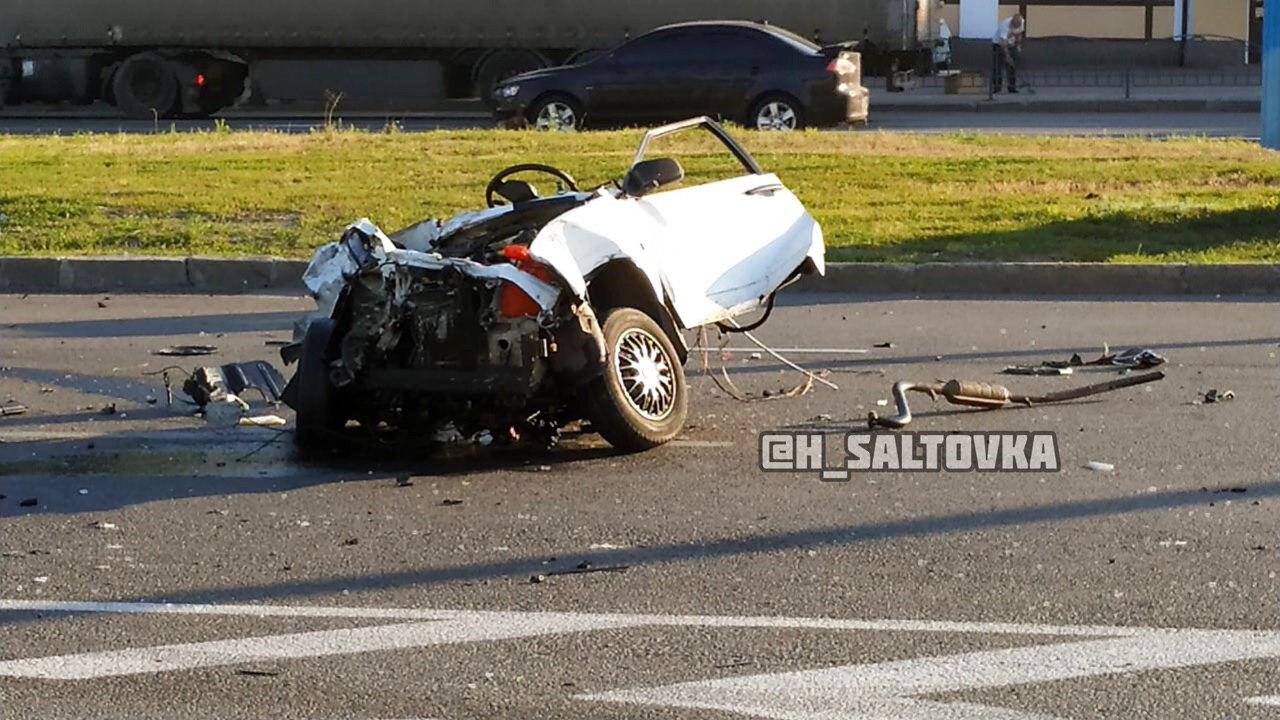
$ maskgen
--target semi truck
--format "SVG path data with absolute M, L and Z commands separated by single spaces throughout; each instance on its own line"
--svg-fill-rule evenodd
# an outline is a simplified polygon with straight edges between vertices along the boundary
M 435 99 L 485 97 L 496 83 L 517 73 L 582 60 L 661 25 L 692 20 L 740 19 L 770 22 L 826 44 L 857 41 L 869 71 L 891 65 L 909 67 L 928 55 L 937 0 L 451 0 L 221 0 L 215 3 L 168 0 L 5 0 L 0 5 L 0 105 L 33 102 L 74 104 L 107 103 L 136 118 L 206 117 L 235 105 L 268 106 L 346 98 L 350 103 L 379 102 L 403 108 Z

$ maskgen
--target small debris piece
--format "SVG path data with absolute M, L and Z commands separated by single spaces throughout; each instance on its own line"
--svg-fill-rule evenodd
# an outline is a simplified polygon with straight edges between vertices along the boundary
M 99 409 L 99 414 L 104 415 L 117 415 L 117 407 L 115 403 L 111 403 L 106 405 L 105 405 Z
M 275 677 L 281 674 L 279 671 L 256 670 L 252 669 L 241 669 L 237 671 L 237 675 L 256 677 Z
M 178 345 L 162 348 L 153 352 L 154 355 L 161 356 L 170 356 L 185 357 L 210 355 L 215 353 L 219 350 L 216 346 L 208 345 Z
M 445 498 L 447 499 L 442 500 L 440 504 L 442 506 L 447 506 L 445 507 L 461 505 L 465 502 L 462 500 Z
M 590 565 L 590 563 L 583 563 L 573 569 L 553 571 L 546 574 L 550 576 L 579 575 L 583 574 L 604 573 L 623 573 L 630 569 L 629 565 L 595 567 Z
M 412 477 L 408 475 L 404 475 L 396 478 L 396 487 L 412 487 L 414 484 Z
M 1007 366 L 1001 372 L 1004 374 L 1034 376 L 1069 376 L 1073 374 L 1074 370 L 1070 367 L 1030 366 Z
M 257 390 L 269 404 L 279 404 L 285 385 L 283 377 L 278 370 L 265 361 L 226 364 L 219 367 L 200 367 L 183 383 L 182 388 L 201 409 L 212 400 L 219 400 L 223 394 L 240 396 L 248 389 Z
M 33 497 L 34 498 L 26 498 L 19 501 L 19 507 L 33 507 L 38 505 L 38 499 Z
M 0 417 L 15 416 L 25 414 L 29 409 L 24 405 L 15 402 L 0 405 Z
M 540 584 L 546 581 L 546 576 L 542 574 L 536 574 L 531 576 L 529 580 L 530 584 Z
M 106 302 L 104 301 L 98 301 L 96 305 L 100 308 L 107 308 L 108 306 Z
M 881 349 L 890 349 L 894 348 L 894 342 L 884 342 L 873 345 L 874 348 Z
M 359 544 L 358 538 L 349 538 L 345 540 L 341 543 L 345 546 L 355 546 Z
M 1203 400 L 1205 404 L 1210 404 L 1234 400 L 1235 396 L 1235 392 L 1230 390 L 1224 391 L 1220 391 L 1216 389 L 1210 389 L 1205 395 Z
M 48 582 L 49 578 L 48 576 L 41 576 L 33 578 L 34 582 L 42 584 Z
M 278 427 L 287 425 L 287 421 L 282 417 L 275 415 L 261 415 L 257 416 L 248 416 L 239 418 L 238 425 L 245 426 Z
M 1115 466 L 1111 464 L 1094 461 L 1091 461 L 1085 466 L 1093 472 L 1110 473 L 1115 470 Z

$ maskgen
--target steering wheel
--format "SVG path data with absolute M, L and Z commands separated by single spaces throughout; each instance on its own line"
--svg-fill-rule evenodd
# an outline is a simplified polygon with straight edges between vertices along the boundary
M 501 171 L 494 176 L 487 186 L 485 196 L 488 207 L 492 208 L 500 205 L 499 199 L 496 195 L 497 191 L 510 176 L 523 172 L 539 172 L 550 175 L 563 182 L 572 192 L 579 192 L 579 188 L 572 176 L 561 170 L 549 165 L 534 163 L 513 165 Z

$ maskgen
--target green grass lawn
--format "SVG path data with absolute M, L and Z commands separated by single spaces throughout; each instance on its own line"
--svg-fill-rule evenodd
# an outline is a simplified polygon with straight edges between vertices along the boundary
M 812 132 L 780 136 L 741 131 L 735 133 L 766 169 L 778 173 L 823 224 L 833 259 L 868 261 L 993 260 L 1043 260 L 1212 263 L 1280 261 L 1280 156 L 1243 141 L 1196 139 L 1158 140 L 915 135 L 871 132 Z M 584 186 L 604 183 L 625 171 L 641 132 L 621 131 L 561 135 L 511 131 L 467 131 L 414 134 L 335 131 L 301 135 L 232 132 L 27 138 L 0 136 L 0 254 L 306 255 L 363 215 L 392 231 L 423 218 L 481 207 L 484 186 L 493 172 L 516 162 L 544 162 L 566 169 Z M 722 158 L 707 138 L 671 139 L 651 153 L 677 155 L 694 175 L 716 172 Z

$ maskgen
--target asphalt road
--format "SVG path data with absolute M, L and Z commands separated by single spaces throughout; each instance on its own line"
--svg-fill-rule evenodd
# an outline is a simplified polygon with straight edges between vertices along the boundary
M 460 448 L 441 454 L 374 446 L 310 464 L 292 458 L 287 436 L 256 428 L 213 429 L 165 402 L 153 349 L 176 343 L 216 344 L 219 354 L 177 365 L 269 358 L 306 301 L 284 296 L 0 296 L 0 399 L 24 402 L 32 411 L 0 422 L 0 718 L 708 718 L 1273 718 L 1280 715 L 1280 618 L 1276 606 L 1280 321 L 1276 303 L 1224 299 L 1145 301 L 970 300 L 791 296 L 760 335 L 775 347 L 825 350 L 787 353 L 839 385 L 799 397 L 744 404 L 724 396 L 693 363 L 690 427 L 678 443 L 646 454 L 618 457 L 591 435 L 570 435 L 555 452 Z M 1072 379 L 997 376 L 1005 364 L 1097 354 L 1103 344 L 1149 346 L 1168 356 L 1167 380 L 1086 402 L 981 413 L 916 401 L 915 431 L 1039 430 L 1057 432 L 1064 469 L 1060 473 L 858 474 L 848 483 L 823 483 L 808 473 L 764 474 L 758 467 L 758 433 L 774 428 L 859 429 L 896 379 L 965 378 L 1037 391 L 1112 378 L 1111 370 L 1080 371 Z M 756 395 L 795 386 L 798 376 L 772 360 L 734 350 L 726 365 L 736 386 Z M 1211 406 L 1195 402 L 1210 388 L 1235 390 L 1236 400 Z M 1085 469 L 1090 461 L 1112 463 L 1111 474 Z
M 1156 136 L 1194 135 L 1257 138 L 1260 132 L 1260 120 L 1256 113 L 1187 112 L 1181 113 L 1075 113 L 895 111 L 874 113 L 868 129 L 932 133 L 959 132 L 1046 135 L 1133 135 Z M 0 116 L 0 134 L 42 135 L 88 133 L 146 133 L 178 131 L 186 132 L 213 129 L 214 121 L 183 120 L 154 122 L 95 116 Z M 417 115 L 406 117 L 387 115 L 363 115 L 342 118 L 344 125 L 372 131 L 382 130 L 392 123 L 405 132 L 486 127 L 493 123 L 482 115 L 459 113 L 447 115 Z M 283 117 L 229 117 L 225 122 L 233 129 L 305 133 L 324 127 L 324 118 L 318 114 Z

